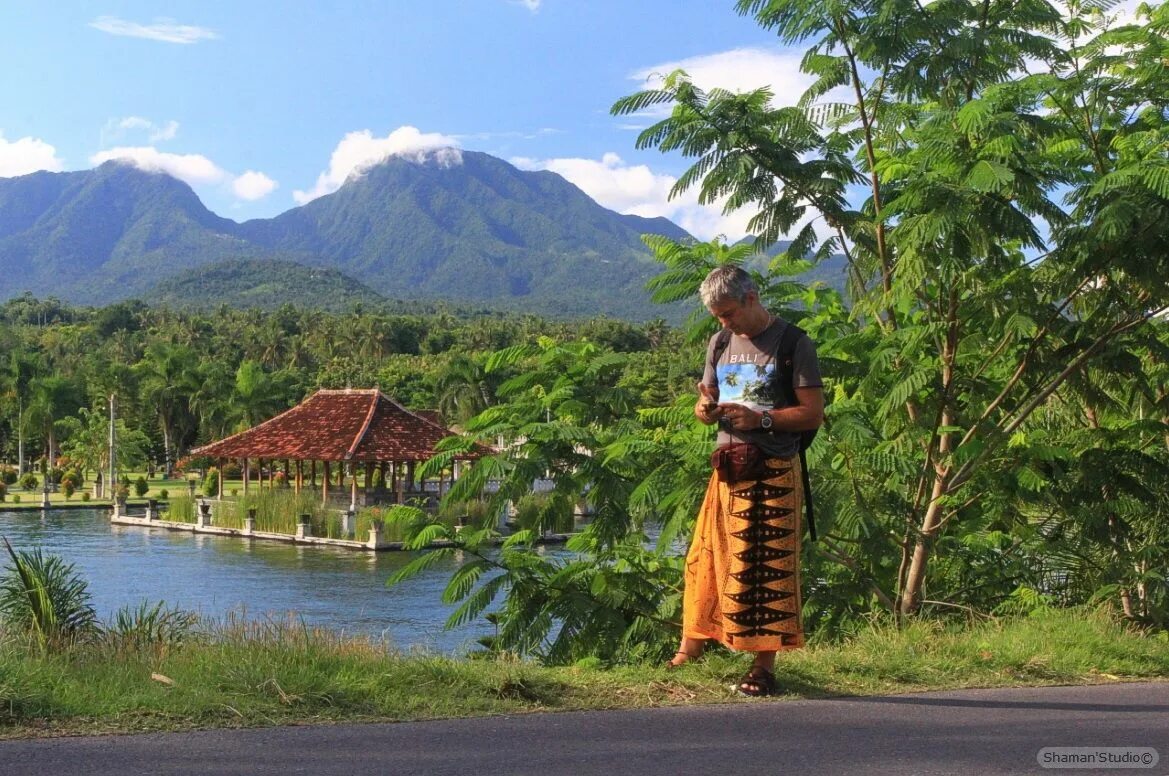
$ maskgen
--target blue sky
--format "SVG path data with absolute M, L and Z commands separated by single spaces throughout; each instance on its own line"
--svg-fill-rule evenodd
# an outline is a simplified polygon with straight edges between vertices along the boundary
M 771 83 L 780 102 L 792 102 L 808 78 L 798 73 L 799 52 L 785 51 L 773 36 L 733 11 L 733 0 L 395 0 L 329 3 L 258 0 L 183 2 L 38 2 L 7 0 L 0 11 L 0 176 L 90 168 L 108 158 L 132 159 L 142 167 L 166 170 L 190 183 L 211 210 L 235 220 L 272 216 L 338 187 L 351 172 L 385 155 L 448 146 L 491 153 L 528 169 L 550 169 L 563 174 L 608 208 L 645 215 L 666 215 L 702 238 L 743 236 L 748 213 L 726 216 L 693 200 L 667 202 L 667 189 L 686 164 L 682 158 L 634 150 L 637 128 L 647 126 L 652 117 L 610 117 L 612 102 L 646 84 L 646 77 L 684 65 L 699 85 L 744 89 Z

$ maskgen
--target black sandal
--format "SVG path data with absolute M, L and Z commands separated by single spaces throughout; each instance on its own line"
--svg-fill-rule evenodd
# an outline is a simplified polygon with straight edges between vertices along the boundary
M 773 672 L 761 666 L 753 665 L 739 681 L 735 688 L 739 693 L 751 697 L 763 697 L 775 694 L 778 688 L 776 679 Z

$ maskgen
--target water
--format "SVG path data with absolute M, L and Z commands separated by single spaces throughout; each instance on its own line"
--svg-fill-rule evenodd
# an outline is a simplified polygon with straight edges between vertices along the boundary
M 448 561 L 390 589 L 385 586 L 386 579 L 415 555 L 398 551 L 375 553 L 111 525 L 103 510 L 49 510 L 45 512 L 0 512 L 0 531 L 18 550 L 40 546 L 44 552 L 60 555 L 86 579 L 99 617 L 104 621 L 123 606 L 156 601 L 218 619 L 230 612 L 243 612 L 249 619 L 284 618 L 293 611 L 308 624 L 350 634 L 384 637 L 394 648 L 420 648 L 447 653 L 465 652 L 479 636 L 491 633 L 491 624 L 481 620 L 448 632 L 441 627 L 455 607 L 442 605 L 440 595 L 458 561 Z

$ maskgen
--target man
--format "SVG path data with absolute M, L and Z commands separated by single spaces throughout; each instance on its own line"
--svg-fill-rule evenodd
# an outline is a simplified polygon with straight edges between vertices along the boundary
M 717 640 L 732 649 L 754 653 L 753 664 L 737 686 L 741 693 L 757 697 L 775 692 L 774 664 L 777 651 L 803 647 L 799 563 L 803 498 L 799 456 L 799 432 L 818 428 L 823 422 L 824 399 L 815 346 L 806 335 L 798 338 L 791 367 L 796 405 L 787 403 L 785 388 L 779 384 L 775 359 L 787 322 L 771 314 L 760 302 L 758 289 L 747 272 L 733 265 L 712 270 L 699 288 L 703 304 L 730 334 L 721 353 L 717 353 L 720 334 L 711 338 L 694 413 L 704 424 L 718 424 L 718 454 L 754 454 L 758 461 L 747 469 L 722 466 L 712 474 L 686 562 L 682 642 L 669 667 L 677 667 L 700 655 L 707 640 Z M 740 446 L 753 444 L 757 452 Z

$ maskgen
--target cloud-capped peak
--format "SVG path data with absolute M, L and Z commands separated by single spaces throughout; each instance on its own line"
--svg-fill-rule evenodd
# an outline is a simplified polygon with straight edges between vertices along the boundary
M 393 156 L 405 158 L 419 163 L 433 162 L 444 168 L 462 164 L 462 155 L 456 138 L 438 133 L 422 133 L 416 127 L 406 125 L 394 130 L 384 137 L 374 137 L 369 129 L 351 132 L 345 135 L 332 152 L 328 171 L 321 172 L 312 190 L 294 190 L 293 199 L 301 205 L 339 189 L 346 181 Z

